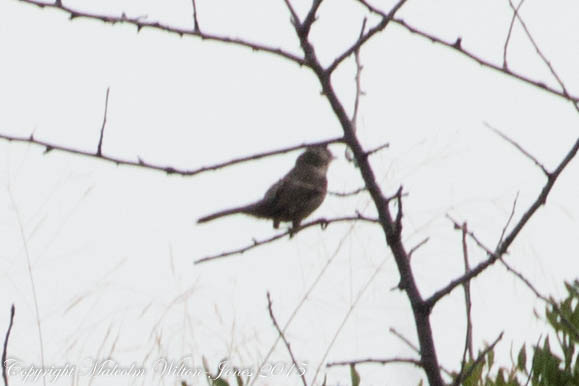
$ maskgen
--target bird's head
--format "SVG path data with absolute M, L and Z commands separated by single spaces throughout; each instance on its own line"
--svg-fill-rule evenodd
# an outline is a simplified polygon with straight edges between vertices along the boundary
M 322 168 L 326 169 L 333 158 L 334 160 L 332 153 L 328 150 L 326 146 L 311 146 L 306 149 L 306 151 L 301 154 L 296 161 L 296 165 L 304 165 Z

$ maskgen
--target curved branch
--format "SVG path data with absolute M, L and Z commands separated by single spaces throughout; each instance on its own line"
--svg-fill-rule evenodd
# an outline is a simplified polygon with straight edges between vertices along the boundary
M 271 243 L 287 236 L 291 237 L 296 234 L 296 231 L 289 229 L 283 232 L 262 240 L 254 240 L 252 244 L 238 249 L 198 259 L 194 261 L 194 264 L 198 264 L 234 255 L 238 254 L 242 254 L 249 250 L 256 248 L 262 245 Z M 300 225 L 298 232 L 304 229 L 319 225 L 324 229 L 330 224 L 340 222 L 363 221 L 373 223 L 378 223 L 377 219 L 365 217 L 358 213 L 356 216 L 350 216 L 331 219 L 326 219 L 322 218 Z
M 579 97 L 568 94 L 566 91 L 560 91 L 548 86 L 540 81 L 533 80 L 526 76 L 512 71 L 504 66 L 502 67 L 478 56 L 471 52 L 464 49 L 461 45 L 461 40 L 460 38 L 453 42 L 447 42 L 436 36 L 418 29 L 410 25 L 402 19 L 393 18 L 392 21 L 406 29 L 410 32 L 425 38 L 434 43 L 440 44 L 452 49 L 473 60 L 483 66 L 497 71 L 522 81 L 525 83 L 533 86 L 570 101 L 572 101 L 576 106 L 579 101 Z
M 26 137 L 15 136 L 0 134 L 0 139 L 12 142 L 30 143 L 38 146 L 45 147 L 45 154 L 54 150 L 99 159 L 119 165 L 124 165 L 137 167 L 164 172 L 168 174 L 172 174 L 184 176 L 191 176 L 205 172 L 212 171 L 244 162 L 263 158 L 296 150 L 310 146 L 317 146 L 343 142 L 342 138 L 339 137 L 327 140 L 305 143 L 271 151 L 235 158 L 229 161 L 193 169 L 180 169 L 168 166 L 157 165 L 143 161 L 139 156 L 137 161 L 126 160 L 110 156 L 99 154 L 99 149 L 95 152 L 86 151 L 61 145 L 57 145 L 46 141 L 35 139 L 33 135 Z
M 198 28 L 191 30 L 183 28 L 174 27 L 158 22 L 145 21 L 138 17 L 129 17 L 123 13 L 121 16 L 112 16 L 81 11 L 69 7 L 64 5 L 59 1 L 52 3 L 43 3 L 32 0 L 18 0 L 24 3 L 35 5 L 41 8 L 52 8 L 57 9 L 69 14 L 69 19 L 82 18 L 94 19 L 111 24 L 122 23 L 136 26 L 138 32 L 144 28 L 149 28 L 183 36 L 193 36 L 201 39 L 214 41 L 246 47 L 252 50 L 265 52 L 285 58 L 301 66 L 306 64 L 304 59 L 294 54 L 279 48 L 272 47 L 238 38 L 227 37 L 209 33 L 201 32 Z

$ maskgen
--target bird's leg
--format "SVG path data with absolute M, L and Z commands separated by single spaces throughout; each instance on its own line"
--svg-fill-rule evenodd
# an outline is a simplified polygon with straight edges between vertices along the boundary
M 298 232 L 300 228 L 300 224 L 301 220 L 299 219 L 295 219 L 292 221 L 292 225 L 290 229 L 289 230 L 289 235 L 290 239 Z

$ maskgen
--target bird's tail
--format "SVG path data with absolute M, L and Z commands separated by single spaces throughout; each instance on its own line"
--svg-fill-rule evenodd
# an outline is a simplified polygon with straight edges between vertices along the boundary
M 248 213 L 254 205 L 252 204 L 240 207 L 224 210 L 211 214 L 198 219 L 197 223 L 203 223 L 211 221 L 222 217 L 231 215 L 239 213 Z

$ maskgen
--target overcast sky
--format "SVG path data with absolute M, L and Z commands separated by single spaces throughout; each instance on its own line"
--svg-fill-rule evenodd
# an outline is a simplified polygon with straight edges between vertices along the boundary
M 0 331 L 4 334 L 12 302 L 17 307 L 8 354 L 24 365 L 41 365 L 38 319 L 41 326 L 45 366 L 87 366 L 109 357 L 122 369 L 135 364 L 146 369 L 145 377 L 61 377 L 55 385 L 174 384 L 182 378 L 155 372 L 155 362 L 185 358 L 188 365 L 201 368 L 203 356 L 213 368 L 224 357 L 237 367 L 256 369 L 272 346 L 277 335 L 267 312 L 266 292 L 270 291 L 275 315 L 282 326 L 300 306 L 286 333 L 297 359 L 306 363 L 308 382 L 320 363 L 365 358 L 411 357 L 417 355 L 388 329 L 392 327 L 416 343 L 416 333 L 406 295 L 392 290 L 400 276 L 379 227 L 366 224 L 331 224 L 327 229 L 311 228 L 294 237 L 215 262 L 193 265 L 195 259 L 251 244 L 274 234 L 271 223 L 238 215 L 198 226 L 195 219 L 214 211 L 256 200 L 292 166 L 299 151 L 255 161 L 192 177 L 173 176 L 55 151 L 43 155 L 43 147 L 0 141 Z M 243 48 L 123 25 L 108 25 L 88 19 L 69 20 L 65 13 L 12 0 L 0 1 L 0 135 L 28 136 L 76 149 L 96 151 L 107 89 L 111 87 L 102 153 L 114 157 L 192 169 L 242 156 L 341 135 L 341 129 L 311 72 L 281 58 Z M 451 50 L 391 25 L 361 49 L 363 90 L 357 131 L 366 149 L 388 142 L 391 146 L 371 158 L 383 192 L 391 194 L 404 185 L 404 240 L 408 250 L 428 236 L 430 241 L 414 254 L 413 267 L 421 292 L 426 296 L 463 272 L 460 236 L 445 215 L 462 222 L 491 248 L 495 246 L 518 194 L 514 220 L 518 220 L 546 182 L 541 170 L 486 126 L 485 122 L 507 134 L 552 170 L 577 138 L 578 114 L 567 101 L 481 66 Z M 575 240 L 579 229 L 579 165 L 575 161 L 564 172 L 547 201 L 511 248 L 507 259 L 545 295 L 563 296 L 563 281 L 578 278 L 579 262 Z M 506 332 L 496 351 L 498 362 L 509 366 L 509 349 L 536 342 L 545 325 L 532 314 L 545 308 L 522 283 L 497 264 L 472 282 L 475 349 Z M 411 24 L 450 42 L 461 36 L 463 47 L 500 66 L 512 13 L 507 1 L 443 1 L 409 0 L 398 15 Z M 197 0 L 201 30 L 263 43 L 300 54 L 283 0 L 217 1 Z M 572 94 L 579 95 L 579 7 L 573 2 L 526 1 L 521 12 L 534 37 Z M 311 33 L 322 63 L 327 64 L 357 38 L 366 11 L 353 0 L 326 0 Z M 192 29 L 191 1 L 64 1 L 73 8 L 110 15 L 126 15 Z M 460 288 L 438 304 L 431 317 L 440 364 L 457 371 L 463 347 L 465 322 L 463 292 Z M 554 87 L 558 86 L 519 26 L 515 24 L 508 52 L 509 68 Z M 416 385 L 424 372 L 408 365 L 358 367 L 367 385 Z M 377 213 L 367 193 L 348 198 L 329 196 L 311 218 Z M 343 145 L 331 145 L 336 158 L 329 171 L 329 190 L 349 192 L 363 185 L 357 168 L 345 158 Z M 355 95 L 355 64 L 350 58 L 336 72 L 333 84 L 350 113 Z M 348 384 L 348 368 L 322 369 L 331 385 Z M 265 377 L 256 384 L 296 385 L 298 377 Z M 269 363 L 290 363 L 285 347 L 278 343 Z M 469 246 L 472 265 L 486 257 L 474 244 Z M 294 2 L 301 15 L 310 2 Z M 393 1 L 374 2 L 387 12 Z M 199 376 L 186 379 L 192 384 L 206 384 Z M 37 315 L 31 278 L 36 289 Z

